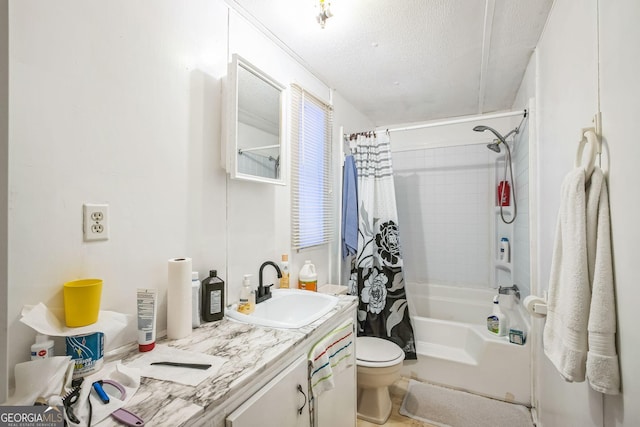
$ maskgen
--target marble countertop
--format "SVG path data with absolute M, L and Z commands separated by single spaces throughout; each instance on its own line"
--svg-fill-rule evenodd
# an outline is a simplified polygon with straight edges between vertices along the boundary
M 142 377 L 140 387 L 125 407 L 132 412 L 144 419 L 147 425 L 151 426 L 155 425 L 190 426 L 205 413 L 219 409 L 242 390 L 259 382 L 261 375 L 280 362 L 307 338 L 330 319 L 340 316 L 356 306 L 356 297 L 341 295 L 335 308 L 329 313 L 311 324 L 299 329 L 277 329 L 245 324 L 225 318 L 216 322 L 206 323 L 195 329 L 189 337 L 178 340 L 159 339 L 157 344 L 162 344 L 184 350 L 217 356 L 227 360 L 216 375 L 209 378 L 195 387 L 172 382 Z M 131 344 L 107 356 L 106 360 L 121 360 L 124 365 L 140 356 L 136 344 Z M 99 426 L 122 426 L 109 418 L 102 422 Z

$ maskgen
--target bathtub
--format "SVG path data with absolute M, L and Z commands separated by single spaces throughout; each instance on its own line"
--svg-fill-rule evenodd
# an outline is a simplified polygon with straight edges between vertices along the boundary
M 509 342 L 508 337 L 497 337 L 486 329 L 486 319 L 492 310 L 492 301 L 497 291 L 492 289 L 476 289 L 420 283 L 406 283 L 407 295 L 416 344 L 417 360 L 405 361 L 401 372 L 404 376 L 470 392 L 504 401 L 530 405 L 531 401 L 530 360 L 530 346 L 528 342 L 521 346 Z M 522 324 L 526 320 L 519 311 L 519 305 L 514 305 L 512 309 L 502 307 L 510 318 Z

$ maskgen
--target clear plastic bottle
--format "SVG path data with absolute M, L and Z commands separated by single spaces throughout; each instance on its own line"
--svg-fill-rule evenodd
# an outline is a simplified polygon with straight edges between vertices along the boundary
M 278 286 L 282 289 L 286 289 L 290 287 L 290 280 L 289 282 L 290 277 L 288 261 L 288 254 L 283 254 L 282 257 L 282 263 L 281 272 L 282 276 L 280 280 L 280 285 Z
M 49 338 L 49 336 L 41 334 L 37 334 L 35 343 L 31 347 L 31 360 L 34 360 L 47 358 L 54 357 L 54 341 Z
M 192 272 L 191 289 L 192 287 L 192 328 L 196 328 L 200 326 L 201 322 L 200 310 L 201 304 L 201 285 L 198 272 Z

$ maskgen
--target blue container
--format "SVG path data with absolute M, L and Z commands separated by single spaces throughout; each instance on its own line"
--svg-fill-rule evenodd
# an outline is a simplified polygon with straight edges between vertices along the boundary
M 104 362 L 103 358 L 104 354 L 104 335 L 101 331 L 96 333 L 66 337 L 66 355 L 71 357 L 75 364 L 73 375 L 73 379 L 79 378 L 91 374 L 100 370 Z

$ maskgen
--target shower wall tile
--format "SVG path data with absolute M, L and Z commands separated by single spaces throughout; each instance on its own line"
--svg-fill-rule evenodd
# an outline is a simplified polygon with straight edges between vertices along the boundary
M 492 194 L 490 159 L 484 147 L 469 146 L 393 152 L 393 159 L 400 228 L 401 246 L 404 260 L 406 280 L 476 287 L 486 287 L 490 277 L 490 230 Z
M 515 183 L 518 208 L 518 216 L 514 224 L 514 236 L 513 240 L 514 250 L 514 257 L 513 261 L 514 267 L 513 282 L 518 285 L 521 290 L 521 294 L 525 296 L 530 294 L 530 236 L 529 181 L 529 142 L 528 133 L 525 127 L 524 132 L 521 132 L 513 145 L 514 149 L 514 172 L 516 176 Z

